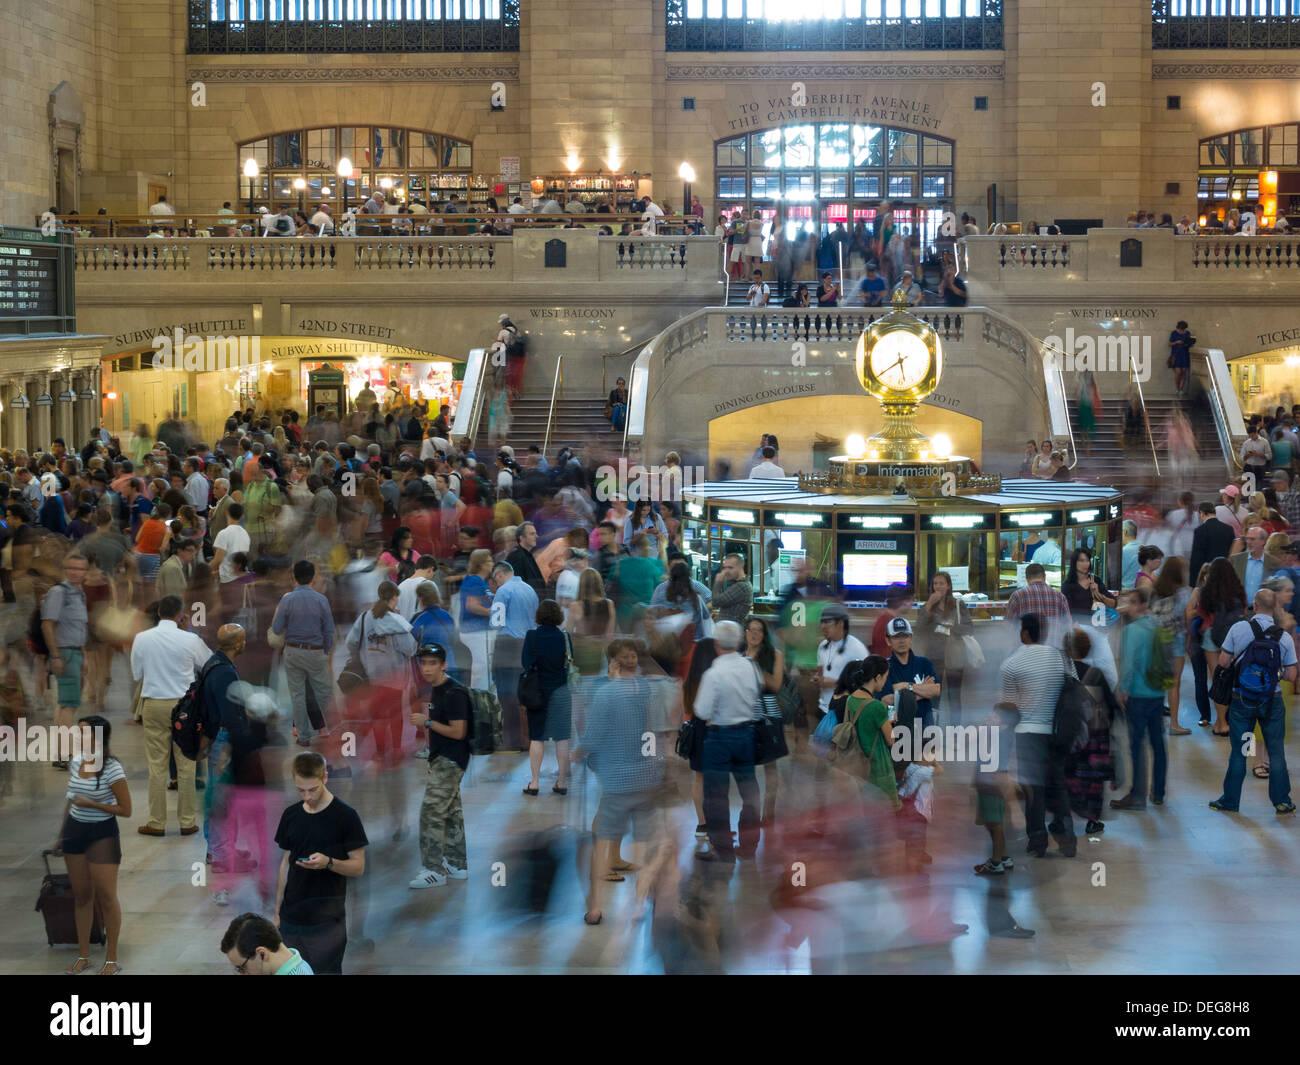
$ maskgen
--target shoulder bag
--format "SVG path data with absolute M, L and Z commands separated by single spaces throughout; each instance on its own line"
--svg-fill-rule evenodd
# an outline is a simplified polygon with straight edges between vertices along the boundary
M 789 753 L 784 732 L 784 723 L 775 705 L 775 697 L 765 692 L 762 673 L 756 663 L 752 663 L 758 687 L 758 692 L 754 709 L 754 745 L 755 765 L 763 765 L 773 762 Z
M 357 650 L 350 655 L 337 679 L 338 688 L 346 695 L 370 682 L 362 657 L 365 646 L 365 621 L 367 611 L 362 616 L 360 637 Z
M 865 706 L 865 701 L 856 710 L 850 709 L 846 703 L 845 719 L 834 727 L 827 756 L 828 763 L 835 769 L 863 780 L 869 779 L 870 773 L 870 759 L 862 749 L 857 730 L 858 721 Z

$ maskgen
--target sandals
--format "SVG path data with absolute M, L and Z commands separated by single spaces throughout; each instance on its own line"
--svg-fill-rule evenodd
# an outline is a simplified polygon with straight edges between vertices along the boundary
M 1254 776 L 1259 779 L 1268 779 L 1269 775 L 1269 766 L 1255 766 L 1252 771 Z
M 526 787 L 522 789 L 523 794 L 533 797 L 537 796 L 539 793 L 539 788 Z
M 590 926 L 599 925 L 603 919 L 603 913 L 598 912 L 595 920 L 591 920 L 591 914 L 589 912 L 584 914 L 584 923 Z
M 1191 730 L 1184 728 L 1171 726 L 1169 733 L 1171 736 L 1178 735 L 1178 736 L 1191 734 Z
M 116 961 L 106 960 L 103 966 L 97 975 L 119 975 L 123 971 L 122 968 Z M 113 968 L 109 970 L 110 965 Z
M 90 961 L 89 957 L 79 956 L 65 971 L 65 975 L 79 975 L 89 968 Z
M 621 873 L 615 872 L 608 872 L 603 878 L 605 882 L 619 883 L 624 882 L 626 878 Z
M 1213 733 L 1213 735 L 1219 738 L 1228 738 L 1232 735 L 1230 731 L 1224 732 L 1220 732 L 1216 730 Z
M 557 795 L 566 796 L 568 793 L 568 787 L 562 788 L 557 785 L 552 787 L 552 792 Z

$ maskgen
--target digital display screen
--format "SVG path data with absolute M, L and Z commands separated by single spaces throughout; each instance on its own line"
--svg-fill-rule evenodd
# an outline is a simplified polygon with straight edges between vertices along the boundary
M 847 587 L 885 587 L 895 583 L 910 584 L 908 572 L 908 556 L 904 554 L 843 554 L 842 559 L 842 584 Z

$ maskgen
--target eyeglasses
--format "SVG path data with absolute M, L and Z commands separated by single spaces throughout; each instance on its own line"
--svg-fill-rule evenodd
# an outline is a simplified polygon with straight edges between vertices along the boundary
M 241 965 L 235 967 L 236 973 L 240 975 L 248 975 L 247 968 L 256 955 L 248 957 Z

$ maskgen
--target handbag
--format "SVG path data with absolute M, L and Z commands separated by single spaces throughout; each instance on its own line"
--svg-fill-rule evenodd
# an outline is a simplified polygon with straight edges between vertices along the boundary
M 542 710 L 547 705 L 540 673 L 539 663 L 535 663 L 522 673 L 519 680 L 516 693 L 519 704 L 526 710 Z
M 809 742 L 816 756 L 823 759 L 827 758 L 832 739 L 833 732 L 839 722 L 834 699 L 832 704 L 811 735 Z
M 365 645 L 365 613 L 362 617 L 360 638 L 357 650 L 350 655 L 337 679 L 338 688 L 346 695 L 359 688 L 370 683 L 370 679 L 364 665 L 361 655 Z
M 251 584 L 245 584 L 242 590 L 242 603 L 240 609 L 233 614 L 232 622 L 239 625 L 248 633 L 255 633 L 258 629 L 258 610 L 252 599 L 251 590 Z
M 1216 666 L 1209 690 L 1210 699 L 1215 703 L 1221 705 L 1229 705 L 1232 700 L 1234 676 L 1235 671 L 1232 666 Z
M 675 747 L 676 754 L 685 759 L 689 760 L 693 755 L 702 739 L 704 727 L 703 722 L 696 718 L 690 718 L 683 721 L 679 727 Z
M 566 633 L 566 682 L 571 689 L 578 689 L 581 684 L 581 672 L 574 659 L 573 651 L 572 638 L 570 634 Z
M 776 699 L 783 723 L 788 724 L 793 722 L 803 705 L 802 697 L 796 681 L 790 672 L 786 671 L 780 688 L 776 694 Z
M 754 745 L 755 765 L 768 764 L 789 753 L 784 734 L 784 725 L 775 695 L 765 692 L 761 671 L 755 662 L 754 668 L 759 687 L 759 693 L 754 706 Z
M 961 641 L 965 654 L 965 664 L 969 668 L 978 670 L 986 664 L 986 657 L 979 643 L 973 635 L 968 634 L 961 636 Z

